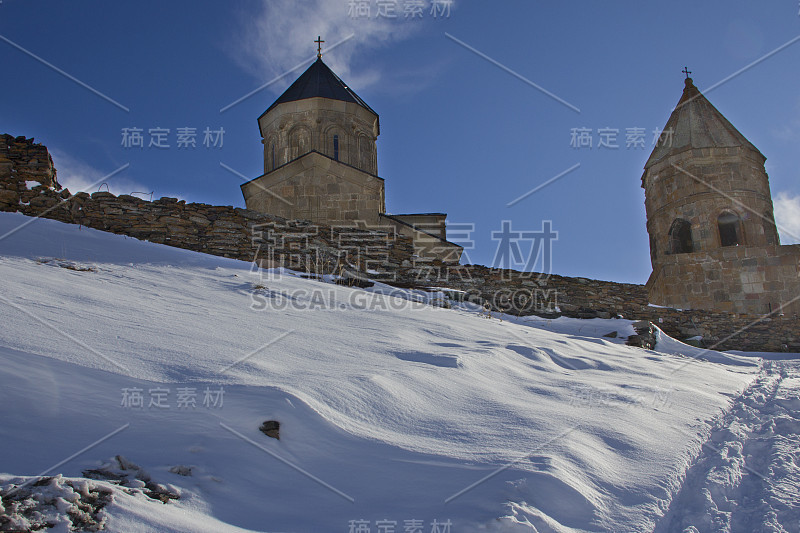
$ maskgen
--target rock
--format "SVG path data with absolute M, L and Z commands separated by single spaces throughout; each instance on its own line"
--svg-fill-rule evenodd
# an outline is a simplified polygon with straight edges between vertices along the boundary
M 205 217 L 201 215 L 194 215 L 189 217 L 190 221 L 200 225 L 203 226 L 207 226 L 212 223 Z
M 118 197 L 119 200 L 123 201 L 136 203 L 145 201 L 135 196 L 124 194 Z
M 279 440 L 280 438 L 279 433 L 280 425 L 278 421 L 270 420 L 263 422 L 259 429 L 259 430 L 267 436 Z
M 630 335 L 626 341 L 626 345 L 637 347 L 644 348 L 644 340 L 641 336 L 637 335 Z
M 111 490 L 93 483 L 87 483 L 65 479 L 59 475 L 52 477 L 43 477 L 31 484 L 16 485 L 12 484 L 4 488 L 0 486 L 0 531 L 37 531 L 50 530 L 57 527 L 52 520 L 57 514 L 63 517 L 58 526 L 61 531 L 101 531 L 106 529 L 106 515 L 102 511 L 113 499 Z
M 608 333 L 603 335 L 603 337 L 608 338 L 617 338 L 618 334 L 618 332 L 616 331 L 612 331 Z
M 17 205 L 19 202 L 19 196 L 17 192 L 12 190 L 0 190 L 0 203 L 8 205 Z
M 363 279 L 347 276 L 349 277 L 338 278 L 334 281 L 336 284 L 350 287 L 367 288 L 374 286 L 373 282 Z
M 654 349 L 657 342 L 656 328 L 650 321 L 637 321 L 632 324 L 637 334 L 629 336 L 626 343 L 628 345 L 648 349 Z
M 116 455 L 115 458 L 119 466 L 123 470 L 131 470 L 140 471 L 141 469 L 139 466 L 121 455 Z
M 180 498 L 180 494 L 176 490 L 172 490 L 164 485 L 156 483 L 147 483 L 143 493 L 150 498 L 161 501 L 162 503 L 166 504 L 171 500 Z
M 91 194 L 91 198 L 95 200 L 104 199 L 116 199 L 116 196 L 109 192 L 105 191 L 99 191 Z
M 113 460 L 96 469 L 84 470 L 83 475 L 90 479 L 106 480 L 111 483 L 139 491 L 145 495 L 166 504 L 171 500 L 181 498 L 178 489 L 155 482 L 151 479 L 150 475 L 134 463 L 123 456 L 117 455 Z M 191 467 L 179 466 L 169 469 L 174 473 L 176 468 L 187 469 L 189 473 L 180 475 L 191 475 Z
M 183 465 L 174 465 L 176 466 L 170 467 L 169 471 L 178 475 L 185 476 L 192 476 L 192 467 L 187 466 Z

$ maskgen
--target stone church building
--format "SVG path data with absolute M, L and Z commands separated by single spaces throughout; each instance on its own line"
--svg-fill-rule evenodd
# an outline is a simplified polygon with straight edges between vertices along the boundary
M 664 135 L 647 160 L 642 178 L 653 271 L 646 285 L 650 303 L 682 309 L 703 309 L 762 315 L 774 313 L 788 316 L 800 314 L 800 245 L 780 246 L 773 214 L 773 208 L 764 156 L 701 94 L 687 74 L 684 91 L 663 131 L 671 134 L 671 140 Z
M 248 209 L 289 219 L 301 219 L 332 226 L 358 227 L 399 233 L 413 238 L 416 255 L 423 259 L 436 259 L 449 263 L 459 263 L 463 248 L 446 240 L 445 213 L 405 214 L 391 215 L 386 213 L 384 179 L 378 176 L 376 141 L 380 133 L 379 115 L 332 71 L 322 60 L 319 52 L 317 60 L 257 119 L 264 147 L 264 174 L 242 185 L 241 189 Z

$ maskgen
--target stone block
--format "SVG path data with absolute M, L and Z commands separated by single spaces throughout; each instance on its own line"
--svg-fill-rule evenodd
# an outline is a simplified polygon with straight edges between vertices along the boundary
M 100 191 L 91 194 L 91 198 L 94 200 L 109 199 L 116 199 L 116 196 L 109 192 L 104 191 Z
M 0 204 L 10 205 L 14 205 L 18 204 L 20 199 L 19 195 L 16 191 L 12 190 L 6 190 L 0 189 Z

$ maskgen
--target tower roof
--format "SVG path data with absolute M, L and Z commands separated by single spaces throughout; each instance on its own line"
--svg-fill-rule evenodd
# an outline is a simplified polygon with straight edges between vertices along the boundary
M 645 170 L 669 155 L 680 153 L 688 149 L 736 147 L 746 147 L 760 154 L 757 148 L 748 141 L 704 96 L 694 85 L 692 79 L 688 77 L 685 80 L 685 87 L 681 98 L 669 118 L 664 128 L 665 138 L 671 131 L 672 141 L 659 142 L 652 152 L 645 165 Z
M 296 101 L 315 97 L 319 97 L 355 103 L 370 111 L 377 116 L 375 112 L 322 61 L 321 56 L 315 62 L 264 112 L 266 113 L 281 103 Z

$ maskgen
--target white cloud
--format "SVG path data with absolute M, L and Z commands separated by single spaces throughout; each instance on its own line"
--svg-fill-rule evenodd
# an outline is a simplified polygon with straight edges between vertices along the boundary
M 352 17 L 350 11 L 349 0 L 314 0 L 303 2 L 292 0 L 272 0 L 263 2 L 260 12 L 254 13 L 250 11 L 241 14 L 243 30 L 231 53 L 237 62 L 258 79 L 267 81 L 313 56 L 316 50 L 314 40 L 319 35 L 326 41 L 322 50 L 353 34 L 352 38 L 324 55 L 324 60 L 335 72 L 352 86 L 361 89 L 378 82 L 382 76 L 378 67 L 350 72 L 354 56 L 368 49 L 382 46 L 405 39 L 422 28 L 421 19 L 404 21 L 402 3 L 398 3 L 397 19 L 374 16 L 378 6 L 371 2 L 372 17 Z M 299 70 L 280 82 L 276 83 L 274 89 L 279 90 L 299 75 Z
M 102 179 L 116 169 L 100 170 L 83 161 L 76 158 L 59 149 L 48 148 L 53 159 L 57 174 L 57 180 L 61 186 L 67 189 L 72 193 L 81 192 L 93 193 L 101 189 L 106 192 L 106 187 L 101 184 L 106 183 L 110 192 L 116 195 L 129 194 L 134 191 L 146 191 L 146 186 L 137 183 L 118 174 L 106 179 Z M 141 197 L 144 195 L 136 195 Z
M 793 196 L 783 190 L 774 198 L 773 203 L 775 219 L 780 235 L 782 244 L 800 244 L 800 195 Z

